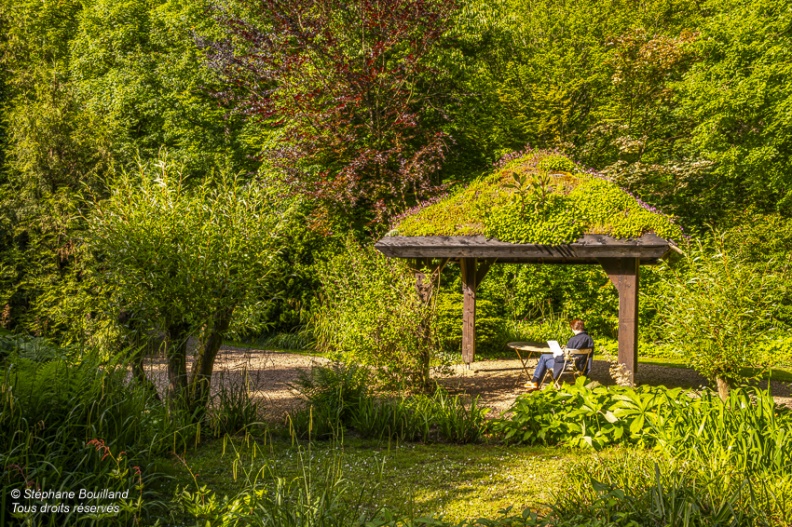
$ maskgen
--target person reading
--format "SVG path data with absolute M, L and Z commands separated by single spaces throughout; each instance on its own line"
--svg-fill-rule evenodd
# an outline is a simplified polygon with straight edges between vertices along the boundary
M 552 368 L 553 372 L 553 378 L 556 380 L 561 373 L 564 366 L 564 358 L 563 351 L 556 341 L 549 341 L 552 353 L 541 355 L 531 380 L 524 386 L 530 391 L 539 389 L 539 385 L 547 370 Z M 584 322 L 579 319 L 575 319 L 570 322 L 570 326 L 575 335 L 568 340 L 566 347 L 567 351 L 572 351 L 582 349 L 593 349 L 594 344 L 593 339 L 586 333 Z M 587 372 L 590 370 L 592 361 L 590 357 L 581 356 L 575 358 L 575 365 L 579 370 Z

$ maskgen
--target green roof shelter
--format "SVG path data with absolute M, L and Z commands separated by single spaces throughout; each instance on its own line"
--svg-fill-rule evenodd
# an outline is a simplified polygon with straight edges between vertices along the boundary
M 618 360 L 628 368 L 632 381 L 637 370 L 638 304 L 640 265 L 655 264 L 676 248 L 672 240 L 681 238 L 681 230 L 671 219 L 638 200 L 601 175 L 583 170 L 562 155 L 533 150 L 508 159 L 491 173 L 441 200 L 409 212 L 391 232 L 374 245 L 385 256 L 412 259 L 415 270 L 427 267 L 441 268 L 447 261 L 458 262 L 462 270 L 463 309 L 462 357 L 467 364 L 473 362 L 475 355 L 475 320 L 476 290 L 493 263 L 541 264 L 586 264 L 601 265 L 616 288 L 619 296 Z M 420 285 L 423 275 L 417 270 Z

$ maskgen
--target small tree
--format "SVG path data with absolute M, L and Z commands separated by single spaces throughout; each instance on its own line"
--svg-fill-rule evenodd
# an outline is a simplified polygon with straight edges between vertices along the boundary
M 767 347 L 763 345 L 778 327 L 775 317 L 779 305 L 776 296 L 779 277 L 766 265 L 754 264 L 732 257 L 723 250 L 722 244 L 716 244 L 715 251 L 695 246 L 681 267 L 673 271 L 673 276 L 665 286 L 665 292 L 660 299 L 659 315 L 662 320 L 666 337 L 695 369 L 708 379 L 716 383 L 721 397 L 726 399 L 730 387 L 742 384 L 773 364 L 777 359 L 766 352 Z M 750 369 L 759 370 L 753 374 L 748 373 Z
M 165 337 L 170 399 L 184 405 L 192 411 L 202 411 L 207 403 L 214 362 L 223 338 L 227 333 L 237 311 L 255 301 L 255 290 L 267 277 L 273 256 L 271 249 L 287 211 L 277 207 L 270 188 L 256 184 L 243 184 L 232 178 L 225 178 L 215 186 L 205 183 L 188 190 L 181 174 L 162 159 L 155 164 L 141 167 L 138 173 L 121 177 L 110 198 L 97 204 L 89 222 L 89 244 L 95 255 L 96 265 L 112 288 L 117 307 L 136 320 L 136 327 L 162 331 Z M 198 337 L 198 348 L 189 378 L 186 365 L 188 337 Z

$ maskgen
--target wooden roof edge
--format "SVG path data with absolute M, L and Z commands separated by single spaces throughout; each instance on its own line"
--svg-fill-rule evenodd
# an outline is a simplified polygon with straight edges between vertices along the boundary
M 524 247 L 551 248 L 589 246 L 662 246 L 667 247 L 673 243 L 650 232 L 636 238 L 623 239 L 601 234 L 586 234 L 573 243 L 557 245 L 535 244 L 519 244 L 501 241 L 481 235 L 461 236 L 399 236 L 387 235 L 378 241 L 374 246 L 404 246 L 473 247 L 477 246 L 496 247 Z
M 375 248 L 387 256 L 393 257 L 410 258 L 430 257 L 435 258 L 458 258 L 471 257 L 530 262 L 559 263 L 591 263 L 600 258 L 637 258 L 643 261 L 656 261 L 666 256 L 671 249 L 671 242 L 649 233 L 635 239 L 619 239 L 603 235 L 585 235 L 574 243 L 554 246 L 537 244 L 518 244 L 503 242 L 481 236 L 385 237 L 375 244 Z

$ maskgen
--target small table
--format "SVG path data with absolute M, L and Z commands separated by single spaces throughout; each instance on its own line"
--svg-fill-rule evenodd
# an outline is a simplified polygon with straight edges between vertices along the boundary
M 521 363 L 524 374 L 525 373 L 527 381 L 531 379 L 531 373 L 528 369 L 529 362 L 533 359 L 535 354 L 537 360 L 540 355 L 546 353 L 552 353 L 549 346 L 546 342 L 508 342 L 507 347 L 515 351 Z M 522 376 L 521 373 L 516 382 L 519 383 Z

